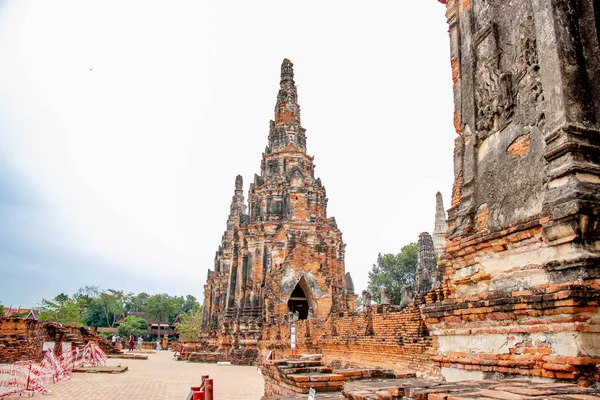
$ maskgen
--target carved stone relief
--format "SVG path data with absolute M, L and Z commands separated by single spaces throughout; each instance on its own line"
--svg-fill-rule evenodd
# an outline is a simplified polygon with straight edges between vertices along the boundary
M 512 85 L 512 73 L 501 71 L 499 67 L 499 51 L 497 41 L 497 27 L 492 24 L 476 34 L 476 40 L 477 66 L 475 76 L 476 127 L 478 132 L 487 132 L 500 130 L 507 125 L 514 113 L 514 105 Z
M 537 47 L 534 22 L 532 16 L 528 16 L 521 24 L 519 28 L 519 38 L 517 48 L 517 53 L 515 63 L 516 68 L 515 79 L 517 111 L 516 119 L 520 123 L 527 126 L 532 126 L 536 125 L 541 126 L 544 122 L 544 116 L 537 111 L 538 104 L 544 100 L 542 84 L 540 78 L 540 70 Z

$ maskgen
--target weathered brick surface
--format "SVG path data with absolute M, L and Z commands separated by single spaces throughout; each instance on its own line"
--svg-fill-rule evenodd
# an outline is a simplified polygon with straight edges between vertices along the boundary
M 330 368 L 324 366 L 323 362 L 319 360 L 290 360 L 282 359 L 280 360 L 267 360 L 261 369 L 265 383 L 265 396 L 282 395 L 291 395 L 301 393 L 308 393 L 311 388 L 314 388 L 316 392 L 333 392 L 343 390 L 345 377 L 341 374 L 333 372 Z
M 507 149 L 507 153 L 513 156 L 523 157 L 528 153 L 531 147 L 531 139 L 529 135 L 522 135 L 517 138 L 511 143 Z
M 260 175 L 256 175 L 248 190 L 248 204 L 244 201 L 242 176 L 237 177 L 226 230 L 215 256 L 214 270 L 209 270 L 204 292 L 204 312 L 201 339 L 217 345 L 220 352 L 234 363 L 255 363 L 258 352 L 257 344 L 262 334 L 263 325 L 287 324 L 290 319 L 310 320 L 325 320 L 332 313 L 356 308 L 356 295 L 347 289 L 344 264 L 345 245 L 334 218 L 328 217 L 326 210 L 327 200 L 325 188 L 320 179 L 315 177 L 313 157 L 307 154 L 305 129 L 300 125 L 300 115 L 292 63 L 287 59 L 282 63 L 280 87 L 275 108 L 275 118 L 270 124 L 268 143 L 262 158 Z
M 90 341 L 94 342 L 108 354 L 117 352 L 108 341 L 97 335 L 90 329 L 85 327 L 13 317 L 8 318 L 0 318 L 0 363 L 11 363 L 21 360 L 41 361 L 43 357 L 42 347 L 44 342 L 55 342 L 55 353 L 60 356 L 61 342 L 71 342 L 73 347 L 78 346 L 83 347 Z
M 446 7 L 449 30 L 457 138 L 454 150 L 454 181 L 445 250 L 438 261 L 445 282 L 421 310 L 437 346 L 437 353 L 433 358 L 445 377 L 496 377 L 517 375 L 576 381 L 582 386 L 599 380 L 600 343 L 595 339 L 600 331 L 598 312 L 600 281 L 600 162 L 598 155 L 600 128 L 596 121 L 600 120 L 600 90 L 592 83 L 600 79 L 600 59 L 589 56 L 598 52 L 598 6 L 593 0 L 557 2 L 442 0 Z M 489 393 L 482 391 L 477 396 L 488 397 Z
M 343 366 L 368 366 L 395 370 L 399 372 L 410 370 L 421 374 L 438 375 L 439 371 L 435 363 L 429 359 L 435 354 L 434 339 L 431 335 L 420 314 L 419 305 L 426 301 L 426 296 L 419 296 L 413 304 L 403 308 L 390 305 L 373 306 L 368 313 L 345 312 L 331 315 L 327 321 L 310 320 L 296 322 L 298 353 L 322 353 L 325 361 L 329 364 Z M 262 357 L 272 350 L 276 356 L 287 356 L 291 355 L 290 344 L 290 326 L 265 326 L 259 345 Z

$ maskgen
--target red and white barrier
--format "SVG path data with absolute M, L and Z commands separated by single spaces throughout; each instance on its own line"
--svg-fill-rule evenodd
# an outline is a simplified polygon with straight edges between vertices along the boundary
M 52 393 L 48 387 L 49 382 L 55 383 L 59 381 L 68 379 L 76 364 L 85 367 L 106 365 L 107 359 L 106 354 L 94 342 L 89 342 L 81 352 L 76 347 L 73 351 L 70 345 L 62 347 L 63 353 L 57 358 L 52 349 L 47 350 L 41 363 L 37 364 L 32 361 L 19 361 L 12 364 L 0 364 L 0 400 L 25 395 L 33 396 L 35 393 L 44 395 Z
M 46 383 L 52 379 L 52 374 L 46 373 L 45 375 L 40 365 L 35 363 L 31 361 L 19 361 L 14 364 L 20 366 L 28 372 L 27 381 L 26 385 L 24 387 L 26 392 L 28 392 L 31 394 L 35 393 L 44 394 L 50 394 L 51 392 L 47 387 Z
M 10 396 L 21 394 L 27 386 L 28 376 L 28 369 L 20 365 L 12 364 L 0 364 L 0 399 L 4 399 Z
M 82 354 L 80 362 L 82 367 L 91 367 L 102 366 L 106 365 L 107 357 L 103 350 L 93 342 L 89 342 L 84 348 Z
M 61 380 L 65 380 L 70 378 L 70 376 L 65 370 L 62 364 L 60 359 L 55 356 L 52 349 L 48 349 L 45 354 L 44 358 L 40 364 L 41 373 L 45 380 L 51 380 L 55 383 Z

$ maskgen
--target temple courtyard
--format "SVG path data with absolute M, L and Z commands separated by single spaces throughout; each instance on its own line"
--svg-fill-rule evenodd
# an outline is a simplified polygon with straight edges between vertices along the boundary
M 191 386 L 196 386 L 200 384 L 201 376 L 208 374 L 214 381 L 214 397 L 220 400 L 247 399 L 260 399 L 263 393 L 263 378 L 258 374 L 256 366 L 243 366 L 189 363 L 173 360 L 173 351 L 160 351 L 155 354 L 149 354 L 147 360 L 109 359 L 108 365 L 115 366 L 119 365 L 129 367 L 126 372 L 118 374 L 94 373 L 74 373 L 70 380 L 51 385 L 52 394 L 48 396 L 35 396 L 39 398 L 48 398 L 64 400 L 92 399 L 115 400 L 124 399 L 165 400 L 169 399 L 184 400 L 189 392 Z

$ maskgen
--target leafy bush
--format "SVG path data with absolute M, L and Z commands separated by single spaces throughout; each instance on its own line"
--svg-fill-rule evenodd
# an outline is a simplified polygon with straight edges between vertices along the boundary
M 143 319 L 132 315 L 126 316 L 123 322 L 117 329 L 117 333 L 126 338 L 131 334 L 132 334 L 136 337 L 142 336 L 148 334 L 148 323 Z

